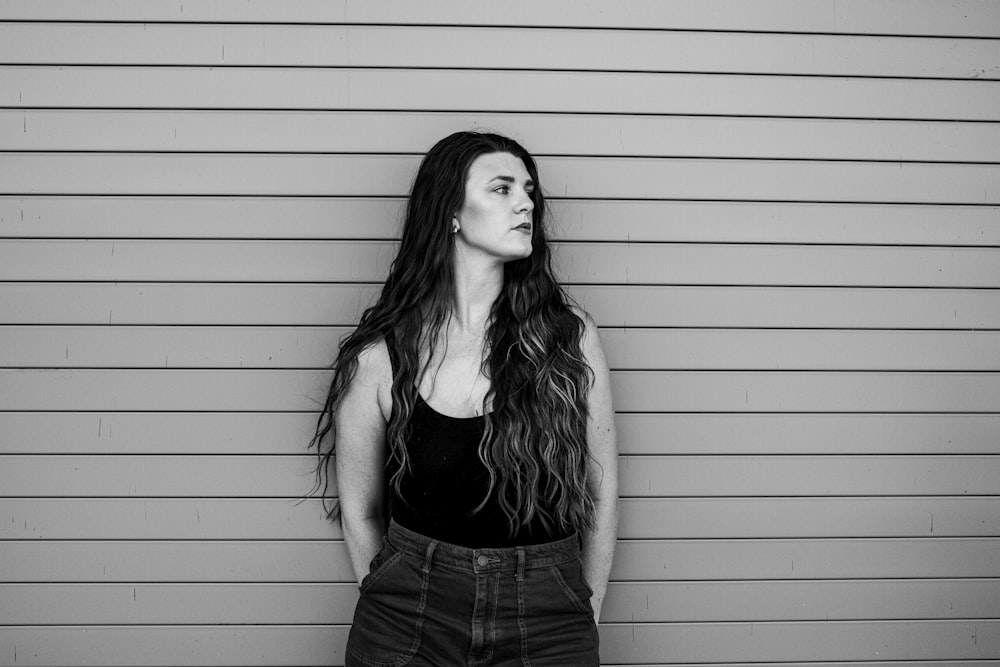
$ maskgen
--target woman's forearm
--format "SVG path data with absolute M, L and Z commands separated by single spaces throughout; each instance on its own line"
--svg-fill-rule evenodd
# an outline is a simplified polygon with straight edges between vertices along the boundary
M 585 331 L 583 346 L 586 358 L 593 374 L 593 382 L 588 395 L 588 429 L 587 442 L 591 459 L 588 477 L 588 484 L 595 501 L 594 526 L 583 537 L 583 561 L 584 575 L 593 592 L 592 603 L 595 621 L 599 620 L 611 570 L 617 534 L 618 504 L 618 462 L 617 439 L 608 365 L 604 354 L 596 324 L 590 316 L 584 313 Z
M 344 517 L 342 524 L 344 539 L 356 578 L 359 585 L 369 572 L 369 567 L 372 560 L 381 548 L 383 537 L 386 531 L 385 522 L 382 517 L 372 517 L 352 520 Z
M 597 504 L 594 529 L 584 533 L 582 558 L 584 576 L 593 591 L 591 602 L 593 608 L 595 621 L 599 621 L 612 566 L 617 533 L 617 498 L 609 498 Z

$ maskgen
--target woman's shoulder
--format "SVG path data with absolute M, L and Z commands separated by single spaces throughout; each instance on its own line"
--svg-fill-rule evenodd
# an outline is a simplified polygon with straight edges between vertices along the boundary
M 570 306 L 572 312 L 583 322 L 583 329 L 580 344 L 583 355 L 592 369 L 603 368 L 607 365 L 597 324 L 590 314 L 574 303 Z
M 392 376 L 392 365 L 387 343 L 385 337 L 381 337 L 362 348 L 358 355 L 358 374 L 373 379 L 382 379 L 387 375 L 390 380 Z
M 584 328 L 584 338 L 591 336 L 597 333 L 597 327 L 596 323 L 590 314 L 580 306 L 574 303 L 575 304 L 569 304 L 569 308 L 573 314 L 579 318 L 583 324 Z
M 383 337 L 365 346 L 358 354 L 357 361 L 358 365 L 355 379 L 359 384 L 367 386 L 374 394 L 383 417 L 387 422 L 391 413 L 392 400 L 391 391 L 393 376 L 392 366 L 387 345 Z

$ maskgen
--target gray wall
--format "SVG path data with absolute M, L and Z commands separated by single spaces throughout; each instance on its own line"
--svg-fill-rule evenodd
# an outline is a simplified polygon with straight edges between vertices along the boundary
M 611 665 L 936 661 L 1000 660 L 1000 111 L 1000 5 L 970 1 L 581 3 L 195 2 L 0 2 L 0 659 L 0 665 L 339 664 L 356 594 L 343 544 L 314 501 L 294 502 L 312 484 L 306 444 L 337 340 L 373 296 L 393 254 L 399 211 L 420 154 L 451 130 L 482 127 L 513 134 L 538 156 L 544 185 L 552 199 L 560 274 L 602 328 L 613 372 L 621 439 L 622 537 L 601 629 L 604 662 Z

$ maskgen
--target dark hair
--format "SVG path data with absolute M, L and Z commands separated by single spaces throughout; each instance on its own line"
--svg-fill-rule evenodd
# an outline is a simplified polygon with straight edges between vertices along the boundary
M 594 503 L 586 483 L 589 456 L 586 442 L 587 392 L 593 377 L 582 353 L 583 321 L 554 277 L 545 232 L 546 206 L 535 162 L 521 144 L 495 133 L 457 132 L 436 143 L 421 161 L 407 204 L 400 245 L 377 303 L 364 312 L 355 331 L 344 338 L 333 366 L 333 378 L 311 443 L 319 454 L 317 490 L 321 485 L 329 517 L 337 518 L 340 506 L 327 504 L 336 437 L 334 417 L 340 401 L 357 370 L 359 353 L 388 336 L 394 343 L 395 374 L 392 386 L 392 411 L 387 429 L 388 461 L 394 471 L 389 482 L 397 491 L 408 464 L 405 444 L 421 375 L 428 369 L 437 338 L 450 317 L 454 302 L 452 218 L 463 204 L 469 165 L 482 154 L 505 152 L 521 159 L 535 187 L 530 195 L 534 204 L 531 256 L 505 263 L 503 289 L 493 304 L 487 330 L 483 370 L 491 385 L 484 401 L 485 431 L 478 453 L 489 473 L 491 493 L 495 493 L 513 532 L 534 518 L 552 530 L 582 530 L 592 525 Z

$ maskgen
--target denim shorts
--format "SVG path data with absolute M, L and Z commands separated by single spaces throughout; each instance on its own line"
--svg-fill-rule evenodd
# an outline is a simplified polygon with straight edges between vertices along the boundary
M 346 649 L 346 666 L 384 667 L 410 665 L 445 667 L 465 665 L 542 666 L 599 666 L 598 635 L 589 600 L 593 593 L 582 576 L 579 541 L 576 536 L 555 542 L 521 547 L 472 549 L 437 541 L 392 523 L 363 583 Z

